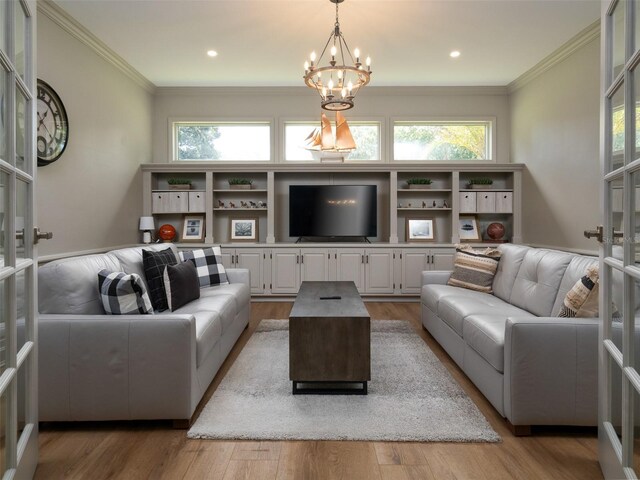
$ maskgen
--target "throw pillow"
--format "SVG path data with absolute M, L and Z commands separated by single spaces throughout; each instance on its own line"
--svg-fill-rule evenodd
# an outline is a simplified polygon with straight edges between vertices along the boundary
M 448 281 L 448 285 L 456 286 L 486 293 L 493 293 L 492 286 L 494 277 L 496 273 L 501 254 L 499 250 L 490 247 L 480 251 L 475 251 L 468 245 L 456 245 L 456 252 L 454 260 L 454 269 Z
M 200 298 L 200 284 L 198 281 L 198 273 L 195 265 L 190 260 L 174 265 L 168 265 L 164 270 L 164 287 L 167 293 L 167 303 L 169 306 L 169 310 L 174 311 L 193 300 Z
M 578 313 L 585 304 L 595 289 L 596 298 L 595 296 L 597 306 L 597 292 L 596 288 L 598 280 L 599 274 L 597 265 L 592 265 L 587 270 L 584 276 L 576 282 L 572 288 L 567 293 L 563 302 L 563 306 L 559 312 L 558 317 L 572 318 L 578 316 Z M 586 309 L 580 316 L 586 318 Z M 594 316 L 598 316 L 597 309 Z M 591 308 L 588 303 L 586 308 Z
M 159 312 L 168 309 L 163 277 L 165 269 L 167 265 L 177 265 L 177 260 L 171 248 L 158 251 L 143 250 L 143 266 L 150 297 L 154 310 Z
M 136 274 L 127 274 L 123 272 L 110 272 L 105 269 L 98 272 L 98 285 L 102 303 L 107 314 L 117 315 L 140 314 L 146 314 L 153 313 L 152 305 L 144 284 L 141 277 Z
M 221 248 L 218 246 L 213 248 L 198 249 L 190 251 L 180 251 L 179 254 L 182 261 L 190 260 L 194 263 L 196 268 L 200 286 L 201 288 L 209 286 L 229 284 L 225 268 L 222 263 L 222 257 Z

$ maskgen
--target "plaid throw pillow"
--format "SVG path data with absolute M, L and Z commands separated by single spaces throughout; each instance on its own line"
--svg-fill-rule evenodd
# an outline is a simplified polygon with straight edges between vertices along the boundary
M 598 317 L 597 301 L 598 288 L 599 269 L 597 265 L 592 265 L 587 270 L 586 274 L 580 279 L 576 283 L 567 293 L 564 299 L 562 307 L 557 317 L 571 318 L 576 317 L 586 318 L 585 317 Z M 592 306 L 595 301 L 595 308 Z
M 177 265 L 177 260 L 171 248 L 159 251 L 155 251 L 143 250 L 143 267 L 149 291 L 149 295 L 154 309 L 159 312 L 167 309 L 168 307 L 163 277 L 165 269 L 167 265 Z
M 98 274 L 98 281 L 99 289 L 103 305 L 107 314 L 117 315 L 138 314 L 146 314 L 153 313 L 151 302 L 141 277 L 136 274 L 127 274 L 123 272 L 110 272 L 107 270 L 101 270 Z
M 195 264 L 201 289 L 208 286 L 229 284 L 225 268 L 222 263 L 222 259 L 221 248 L 218 246 L 213 248 L 198 249 L 190 251 L 180 251 L 179 256 L 182 261 L 190 260 Z
M 493 293 L 492 287 L 493 281 L 501 255 L 501 252 L 491 247 L 481 251 L 475 251 L 468 245 L 456 245 L 456 253 L 454 261 L 454 269 L 452 274 L 448 281 L 448 285 L 460 287 L 487 293 Z

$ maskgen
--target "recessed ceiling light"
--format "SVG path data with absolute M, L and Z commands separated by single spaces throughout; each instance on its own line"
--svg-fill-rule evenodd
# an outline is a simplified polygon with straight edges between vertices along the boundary
M 450 57 L 454 58 L 458 58 L 461 54 L 460 51 L 455 50 L 450 53 Z
M 207 55 L 210 57 L 215 57 L 219 54 L 214 50 L 209 50 L 208 52 L 207 50 Z

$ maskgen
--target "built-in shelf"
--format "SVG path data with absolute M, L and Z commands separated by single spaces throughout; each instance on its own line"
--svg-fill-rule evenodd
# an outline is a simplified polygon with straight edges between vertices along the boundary
M 397 210 L 408 211 L 450 211 L 453 209 L 449 208 L 429 207 L 430 208 L 424 207 L 398 207 Z
M 214 189 L 213 192 L 216 193 L 246 193 L 244 194 L 251 193 L 265 193 L 268 191 L 265 189 Z
M 226 207 L 228 208 L 215 208 L 212 210 L 219 211 L 266 211 L 269 209 L 265 208 L 232 208 Z
M 398 193 L 419 193 L 438 192 L 450 192 L 453 190 L 449 189 L 436 189 L 430 188 L 428 189 L 397 189 Z
M 460 192 L 513 192 L 513 189 L 499 188 L 490 188 L 486 189 L 460 189 Z

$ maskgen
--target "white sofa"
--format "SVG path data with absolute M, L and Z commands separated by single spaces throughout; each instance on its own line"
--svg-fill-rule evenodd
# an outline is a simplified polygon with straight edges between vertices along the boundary
M 142 247 L 116 250 L 104 254 L 73 257 L 52 262 L 39 267 L 39 416 L 41 421 L 58 421 L 168 419 L 188 423 L 203 395 L 241 333 L 248 325 L 250 314 L 249 271 L 244 269 L 227 269 L 230 284 L 200 289 L 201 297 L 172 312 L 166 311 L 159 314 L 114 316 L 105 314 L 98 291 L 98 272 L 103 269 L 139 274 L 144 279 L 142 260 Z M 157 251 L 170 246 L 176 255 L 175 245 L 161 244 L 144 247 Z
M 422 323 L 502 416 L 506 417 L 518 433 L 527 434 L 531 425 L 597 425 L 597 372 L 598 318 L 556 318 L 568 290 L 585 274 L 587 267 L 597 262 L 597 258 L 557 251 L 532 248 L 520 245 L 504 244 L 499 247 L 502 255 L 493 284 L 494 295 L 446 285 L 451 272 L 423 271 L 422 304 Z

